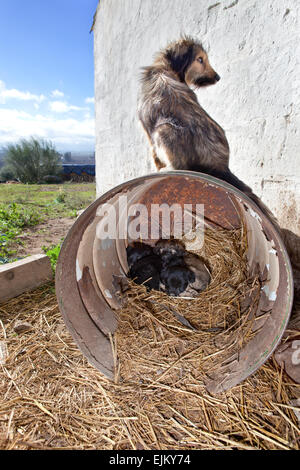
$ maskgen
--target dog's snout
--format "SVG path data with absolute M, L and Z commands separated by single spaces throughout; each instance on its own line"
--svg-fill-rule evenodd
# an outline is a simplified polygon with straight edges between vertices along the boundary
M 221 77 L 216 73 L 215 76 L 215 80 L 218 81 L 219 81 Z

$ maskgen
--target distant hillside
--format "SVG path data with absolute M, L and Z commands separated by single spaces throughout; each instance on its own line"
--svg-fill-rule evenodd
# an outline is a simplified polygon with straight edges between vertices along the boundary
M 63 159 L 63 163 L 84 164 L 91 164 L 91 165 L 95 164 L 95 152 L 74 151 L 70 151 L 62 154 Z

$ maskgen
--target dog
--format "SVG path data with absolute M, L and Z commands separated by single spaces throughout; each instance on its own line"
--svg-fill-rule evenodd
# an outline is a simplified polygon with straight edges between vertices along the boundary
M 184 262 L 187 267 L 194 275 L 195 279 L 188 285 L 184 295 L 186 296 L 195 297 L 201 292 L 207 288 L 211 280 L 211 275 L 205 263 L 197 256 L 191 253 L 187 253 L 184 258 Z
M 143 68 L 141 92 L 138 109 L 138 116 L 150 144 L 155 165 L 158 171 L 167 170 L 187 170 L 205 173 L 227 182 L 241 191 L 254 201 L 258 206 L 271 220 L 282 235 L 290 255 L 292 251 L 291 242 L 285 231 L 281 231 L 278 223 L 275 217 L 263 202 L 253 193 L 252 189 L 232 173 L 229 168 L 229 145 L 224 131 L 221 126 L 209 116 L 199 103 L 196 95 L 192 88 L 198 89 L 216 84 L 221 78 L 209 63 L 208 56 L 201 42 L 186 35 L 179 40 L 171 43 L 157 54 L 152 65 Z
M 185 265 L 179 264 L 181 265 L 166 266 L 162 268 L 160 277 L 161 279 L 161 290 L 165 292 L 170 296 L 182 296 L 188 287 L 190 283 L 195 282 L 195 276 Z
M 178 240 L 170 239 L 172 240 L 159 240 L 154 247 L 153 252 L 162 259 L 162 267 L 160 275 L 161 281 L 160 289 L 172 296 L 189 297 L 197 297 L 199 293 L 206 289 L 211 279 L 209 271 L 204 262 L 197 256 L 186 251 L 182 243 Z
M 146 286 L 147 290 L 156 289 L 154 290 L 159 290 L 160 284 L 160 275 L 162 264 L 160 257 L 153 253 L 153 250 L 151 246 L 136 241 L 133 245 L 129 245 L 126 250 L 127 254 L 127 260 L 129 269 L 128 276 L 138 284 L 142 284 Z
M 131 269 L 140 259 L 144 258 L 153 254 L 153 250 L 151 246 L 143 243 L 141 242 L 135 242 L 131 245 L 128 245 L 126 249 L 127 259 L 129 269 Z
M 186 35 L 179 40 L 171 43 L 164 49 L 157 54 L 152 65 L 143 68 L 142 79 L 142 86 L 138 109 L 138 116 L 150 144 L 155 165 L 158 170 L 187 170 L 205 173 L 226 181 L 244 192 L 257 201 L 257 197 L 253 194 L 251 189 L 229 171 L 229 161 L 230 149 L 225 133 L 221 126 L 209 116 L 199 103 L 196 95 L 192 88 L 201 88 L 215 84 L 220 80 L 220 76 L 210 65 L 207 54 L 202 43 Z
M 195 274 L 189 269 L 188 269 L 184 262 L 185 250 L 183 245 L 179 241 L 171 239 L 172 240 L 159 240 L 156 244 L 153 250 L 156 255 L 159 256 L 162 262 L 162 267 L 160 275 L 161 282 L 159 289 L 171 296 L 180 296 L 187 288 L 190 283 L 195 281 Z
M 197 97 L 191 87 L 197 88 L 215 84 L 219 81 L 220 77 L 210 64 L 206 53 L 201 43 L 189 37 L 185 37 L 178 41 L 170 44 L 156 56 L 153 65 L 144 68 L 142 76 L 142 87 L 138 113 L 139 118 L 151 145 L 155 165 L 159 169 L 192 170 L 201 166 L 206 169 L 224 170 L 228 169 L 229 155 L 229 146 L 224 131 L 204 110 L 198 102 Z

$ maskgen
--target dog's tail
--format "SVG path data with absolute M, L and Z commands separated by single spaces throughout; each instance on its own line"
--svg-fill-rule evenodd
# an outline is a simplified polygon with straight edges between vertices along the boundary
M 231 172 L 228 167 L 228 169 L 224 171 L 214 169 L 210 169 L 204 168 L 200 166 L 194 166 L 188 169 L 191 171 L 195 171 L 204 173 L 212 176 L 226 182 L 230 184 L 241 191 L 249 197 L 262 211 L 272 222 L 276 227 L 278 230 L 279 228 L 278 221 L 272 213 L 268 208 L 261 200 L 252 190 L 252 189 Z
M 238 178 L 228 169 L 224 171 L 209 169 L 194 166 L 188 169 L 191 171 L 195 171 L 211 175 L 230 184 L 238 189 L 248 196 L 261 210 L 269 219 L 277 230 L 281 236 L 285 245 L 293 267 L 296 274 L 300 280 L 300 237 L 289 230 L 281 228 L 275 216 L 269 209 L 253 191 L 251 188 Z

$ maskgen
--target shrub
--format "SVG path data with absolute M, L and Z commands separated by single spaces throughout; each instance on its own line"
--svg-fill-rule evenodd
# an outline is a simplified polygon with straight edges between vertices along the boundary
M 8 146 L 6 150 L 5 161 L 8 166 L 12 169 L 16 177 L 23 183 L 37 183 L 42 182 L 44 177 L 50 175 L 59 176 L 62 172 L 61 160 L 60 155 L 55 149 L 54 145 L 49 141 L 36 139 L 32 137 L 30 140 L 23 139 L 17 144 Z
M 51 184 L 59 184 L 63 181 L 61 176 L 53 175 L 45 175 L 42 180 L 44 183 Z
M 13 169 L 8 166 L 4 166 L 1 170 L 0 173 L 0 181 L 6 181 L 13 180 L 16 178 Z

